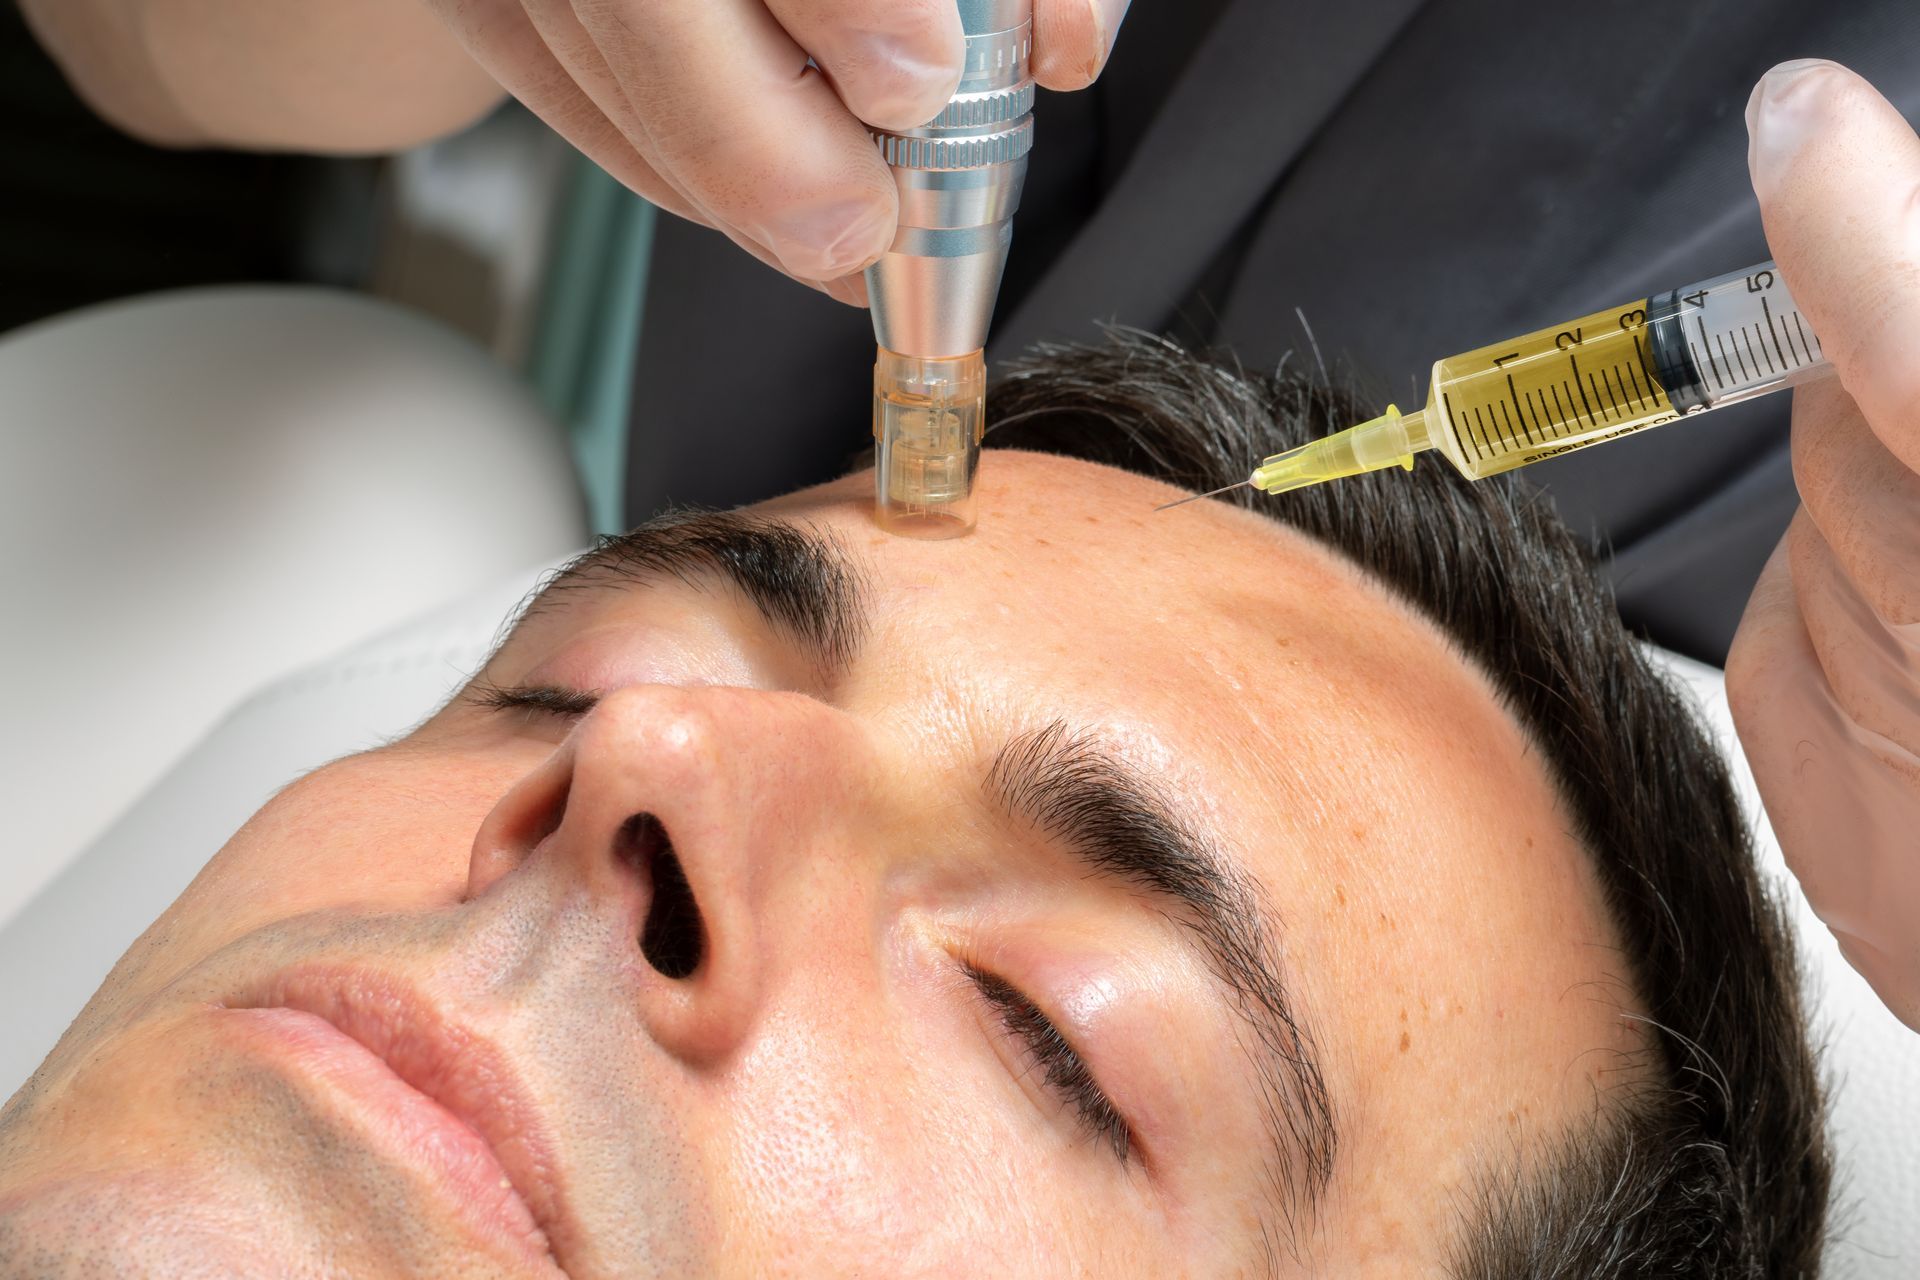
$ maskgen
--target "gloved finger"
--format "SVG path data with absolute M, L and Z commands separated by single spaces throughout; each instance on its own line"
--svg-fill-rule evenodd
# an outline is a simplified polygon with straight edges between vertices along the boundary
M 1832 62 L 1806 60 L 1778 66 L 1761 79 L 1749 102 L 1750 168 L 1769 243 L 1799 305 L 1813 324 L 1824 350 L 1877 436 L 1907 467 L 1920 471 L 1920 141 L 1901 115 L 1863 79 Z
M 1091 84 L 1104 67 L 1130 0 L 1034 0 L 1032 17 L 1034 37 L 1031 65 L 1036 82 L 1044 88 L 1063 91 L 1077 90 Z
M 1920 1032 L 1920 854 L 1912 837 L 1912 816 L 1920 807 L 1920 761 L 1891 743 L 1868 734 L 1848 718 L 1830 687 L 1802 614 L 1785 538 L 1767 563 L 1739 626 L 1727 665 L 1727 691 L 1735 725 L 1786 861 L 1817 914 L 1833 932 L 1848 961 L 1903 1023 Z
M 656 204 L 689 219 L 720 230 L 738 245 L 776 270 L 784 269 L 768 249 L 722 225 L 683 189 L 645 163 L 644 152 L 649 133 L 572 8 L 571 0 L 522 0 L 527 15 L 547 48 L 606 118 L 635 149 L 647 174 L 673 191 L 673 205 L 654 198 Z M 836 281 L 800 281 L 844 303 L 862 308 L 867 305 L 864 277 L 858 274 Z
M 863 310 L 869 306 L 869 297 L 865 277 L 863 273 L 855 273 L 820 283 L 816 286 L 836 300 Z
M 522 5 L 522 0 L 482 0 L 461 8 L 462 37 L 473 55 L 519 98 L 607 172 L 662 209 L 711 228 L 717 221 L 664 174 L 652 167 L 631 140 L 646 133 L 600 55 L 573 14 L 568 0 Z M 863 277 L 856 275 L 836 282 L 800 281 L 856 308 L 868 305 Z M 784 269 L 767 248 L 722 226 L 718 228 L 738 245 L 777 270 Z
M 518 0 L 432 0 L 436 9 L 475 60 L 509 92 L 615 178 L 661 208 L 696 221 L 704 221 L 702 212 L 644 159 L 615 122 L 588 96 L 572 72 L 554 56 Z
M 779 260 L 764 246 L 724 226 L 667 175 L 650 164 L 634 141 L 646 133 L 602 59 L 572 15 L 569 0 L 523 6 L 522 0 L 475 0 L 448 17 L 474 57 L 516 97 L 615 178 L 663 210 L 722 232 L 733 242 L 774 269 L 785 271 Z M 832 290 L 823 282 L 803 280 L 804 284 L 856 306 L 866 307 L 864 280 L 856 291 L 843 284 Z
M 649 136 L 643 120 L 637 115 L 594 41 L 579 20 L 571 0 L 517 0 L 555 62 L 656 175 L 657 179 L 672 188 L 686 210 L 693 210 L 692 219 L 713 224 L 697 199 L 649 161 Z
M 1848 579 L 1877 616 L 1888 625 L 1901 626 L 1920 622 L 1920 476 L 1895 457 L 1873 432 L 1844 388 L 1829 380 L 1806 384 L 1794 392 L 1792 439 L 1793 474 L 1806 511 Z
M 965 46 L 958 6 L 951 0 L 766 0 L 770 9 L 790 36 L 826 74 L 842 102 L 858 119 L 881 128 L 909 130 L 936 117 L 956 90 L 962 74 Z
M 1920 645 L 1920 628 L 1891 626 L 1879 617 L 1849 579 L 1835 554 L 1803 510 L 1790 526 L 1787 542 L 1796 603 L 1813 651 L 1835 703 L 1851 724 L 1920 757 Z
M 720 225 L 766 247 L 789 273 L 808 280 L 835 279 L 869 265 L 891 244 L 897 218 L 897 197 L 891 176 L 862 124 L 848 112 L 822 74 L 759 0 L 600 0 L 575 8 L 637 115 L 647 123 L 650 160 L 692 196 Z

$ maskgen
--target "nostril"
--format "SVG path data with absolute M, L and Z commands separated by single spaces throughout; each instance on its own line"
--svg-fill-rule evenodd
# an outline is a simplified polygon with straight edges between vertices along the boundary
M 704 949 L 702 919 L 694 894 L 663 825 L 651 814 L 639 814 L 629 819 L 621 833 L 621 856 L 651 878 L 651 901 L 639 940 L 643 954 L 658 972 L 674 980 L 688 977 L 699 967 Z

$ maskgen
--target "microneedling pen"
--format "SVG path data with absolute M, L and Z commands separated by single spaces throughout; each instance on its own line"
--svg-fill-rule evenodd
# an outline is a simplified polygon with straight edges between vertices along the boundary
M 1245 483 L 1273 494 L 1393 466 L 1411 470 L 1415 453 L 1437 448 L 1461 474 L 1477 480 L 1832 374 L 1818 337 L 1796 304 L 1774 263 L 1768 262 L 1435 362 L 1424 408 L 1403 416 L 1394 405 L 1378 418 L 1265 459 Z
M 1003 270 L 1032 142 L 1031 0 L 958 0 L 967 56 L 959 89 L 936 118 L 918 129 L 873 134 L 897 181 L 900 226 L 890 249 L 866 274 L 877 352 L 873 412 L 878 522 L 892 532 L 926 539 L 964 535 L 974 524 L 973 487 L 984 423 L 985 342 Z

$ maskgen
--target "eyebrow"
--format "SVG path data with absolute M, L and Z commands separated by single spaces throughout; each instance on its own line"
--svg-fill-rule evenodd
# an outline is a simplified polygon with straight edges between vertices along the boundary
M 1279 969 L 1273 916 L 1254 881 L 1214 842 L 1184 820 L 1160 786 L 1092 736 L 1056 721 L 1012 739 L 996 754 L 986 774 L 986 795 L 1009 815 L 1047 833 L 1091 872 L 1173 904 L 1259 1044 L 1252 1061 L 1262 1089 L 1265 1118 L 1278 1166 L 1269 1176 L 1291 1233 L 1329 1185 L 1339 1138 L 1332 1105 L 1313 1038 L 1297 1013 Z
M 867 630 L 868 612 L 865 579 L 856 560 L 827 528 L 736 512 L 681 511 L 656 518 L 625 534 L 603 538 L 595 547 L 568 564 L 541 587 L 513 625 L 563 605 L 569 594 L 585 590 L 646 586 L 666 577 L 703 590 L 716 578 L 738 590 L 771 626 L 785 634 L 828 676 L 844 671 L 856 656 Z

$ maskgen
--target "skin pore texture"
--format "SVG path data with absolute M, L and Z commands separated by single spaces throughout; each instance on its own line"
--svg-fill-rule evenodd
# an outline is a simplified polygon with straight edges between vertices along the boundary
M 406 739 L 308 774 L 265 805 L 123 960 L 32 1082 L 0 1114 L 0 1275 L 1220 1275 L 1436 1273 L 1475 1177 L 1577 1132 L 1644 1076 L 1633 994 L 1594 879 L 1535 750 L 1440 633 L 1331 552 L 1258 516 L 1208 502 L 1153 516 L 1173 488 L 1084 462 L 996 450 L 982 468 L 979 529 L 953 543 L 899 541 L 871 525 L 868 473 L 754 509 L 832 540 L 848 559 L 865 620 L 822 651 L 717 575 L 673 572 L 558 591 L 523 623 L 481 677 L 493 689 L 539 686 L 599 695 L 585 713 L 453 703 Z M 1335 1141 L 1324 1179 L 1286 1140 L 1292 1093 L 1262 1088 L 1266 1052 L 1186 909 L 1106 874 L 995 790 L 1061 742 L 1104 753 L 1231 862 L 1265 917 L 1264 951 L 1324 1082 Z M 670 847 L 698 911 L 698 965 L 684 978 L 664 974 L 639 946 Z M 1098 1130 L 1020 1029 L 1036 1025 L 1007 989 L 1059 1031 L 1124 1128 Z

